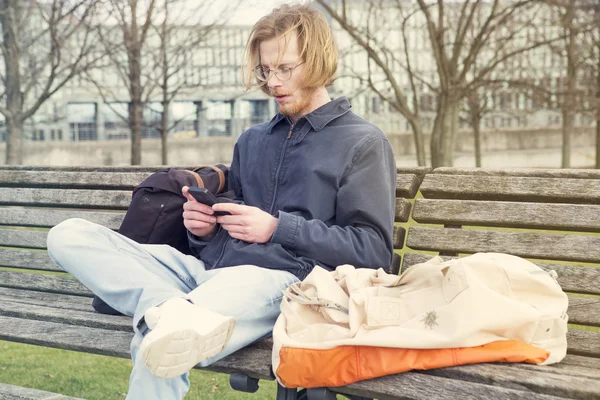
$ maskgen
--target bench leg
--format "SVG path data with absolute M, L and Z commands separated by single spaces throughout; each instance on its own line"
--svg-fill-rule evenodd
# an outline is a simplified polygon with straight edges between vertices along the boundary
M 277 387 L 277 395 L 276 400 L 307 400 L 306 388 L 299 391 L 296 389 L 289 389 L 282 386 L 278 382 Z
M 235 390 L 249 393 L 253 393 L 257 391 L 259 387 L 258 383 L 259 379 L 249 377 L 246 375 L 238 373 L 231 373 L 229 381 L 231 387 Z

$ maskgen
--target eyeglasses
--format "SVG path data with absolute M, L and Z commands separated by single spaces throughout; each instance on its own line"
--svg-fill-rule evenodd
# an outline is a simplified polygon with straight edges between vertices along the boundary
M 265 68 L 260 65 L 256 66 L 253 71 L 257 79 L 262 82 L 267 82 L 270 78 L 272 74 L 280 80 L 282 81 L 286 81 L 290 79 L 292 75 L 293 70 L 304 63 L 304 61 L 292 67 L 284 68 L 271 69 Z

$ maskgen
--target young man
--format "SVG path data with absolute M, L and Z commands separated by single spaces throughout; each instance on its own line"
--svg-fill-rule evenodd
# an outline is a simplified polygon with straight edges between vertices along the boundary
M 189 389 L 188 370 L 198 363 L 205 366 L 271 333 L 278 314 L 283 289 L 306 276 L 316 264 L 331 269 L 341 264 L 372 268 L 386 267 L 391 263 L 396 171 L 391 147 L 381 131 L 352 113 L 346 98 L 330 100 L 326 88 L 332 82 L 337 66 L 337 52 L 330 29 L 322 15 L 307 5 L 281 6 L 259 21 L 252 30 L 246 53 L 248 64 L 247 89 L 255 80 L 266 94 L 276 97 L 279 112 L 271 121 L 254 127 L 243 133 L 236 144 L 228 180 L 238 199 L 238 204 L 218 204 L 211 208 L 195 201 L 184 186 L 183 192 L 189 201 L 184 205 L 183 215 L 194 257 L 184 255 L 168 246 L 138 244 L 104 227 L 82 220 L 68 220 L 52 229 L 48 237 L 48 253 L 56 263 L 73 275 L 116 310 L 133 317 L 135 336 L 131 344 L 133 367 L 127 399 L 181 399 Z M 227 211 L 231 215 L 215 216 L 215 211 Z

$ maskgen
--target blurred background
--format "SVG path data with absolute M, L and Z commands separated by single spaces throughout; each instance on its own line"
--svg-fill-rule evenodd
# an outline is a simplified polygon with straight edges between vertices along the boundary
M 348 96 L 355 112 L 382 128 L 392 142 L 399 166 L 570 167 L 600 168 L 600 0 L 445 0 L 308 0 L 324 12 L 335 33 L 340 53 L 339 77 L 329 89 L 331 97 Z M 253 24 L 273 8 L 289 0 L 0 0 L 1 49 L 0 78 L 0 163 L 34 165 L 187 165 L 230 162 L 234 142 L 246 128 L 271 119 L 277 109 L 274 101 L 255 88 L 245 92 L 241 78 L 244 46 Z

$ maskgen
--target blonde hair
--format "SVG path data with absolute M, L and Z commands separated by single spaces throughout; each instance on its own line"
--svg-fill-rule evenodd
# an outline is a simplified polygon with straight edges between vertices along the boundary
M 337 47 L 333 38 L 333 34 L 323 14 L 310 6 L 297 4 L 295 5 L 283 5 L 262 18 L 256 23 L 251 31 L 244 53 L 245 65 L 242 72 L 246 90 L 251 89 L 254 82 L 258 83 L 262 91 L 269 95 L 269 90 L 266 84 L 259 82 L 252 70 L 260 64 L 260 42 L 283 37 L 291 33 L 297 33 L 301 63 L 303 60 L 304 70 L 302 87 L 327 87 L 333 83 L 337 69 L 338 55 Z M 286 48 L 281 52 L 280 57 L 285 53 L 289 40 L 286 40 Z

